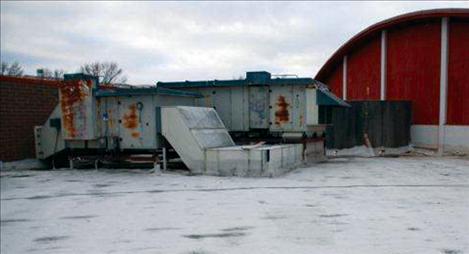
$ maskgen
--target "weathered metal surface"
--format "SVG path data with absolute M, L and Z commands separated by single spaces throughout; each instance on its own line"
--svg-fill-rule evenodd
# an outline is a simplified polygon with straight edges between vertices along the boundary
M 292 121 L 291 123 L 292 111 L 291 113 L 293 103 L 292 98 L 293 88 L 290 86 L 280 86 L 273 88 L 272 86 L 270 89 L 270 108 L 271 106 L 270 114 L 271 118 L 270 131 L 277 131 L 292 130 Z
M 179 107 L 162 107 L 162 134 L 174 148 L 188 168 L 194 173 L 203 173 L 205 166 L 205 158 L 204 154 L 206 149 L 210 148 L 228 146 L 233 146 L 234 143 L 217 114 L 213 108 L 191 107 Z
M 249 95 L 249 91 L 248 87 L 231 87 L 231 100 L 232 104 L 230 105 L 231 111 L 231 126 L 225 125 L 230 131 L 248 131 L 250 127 L 249 120 L 250 117 L 248 112 L 249 108 L 249 101 L 248 97 Z
M 299 86 L 294 86 L 293 89 L 293 99 L 292 97 L 293 105 L 292 120 L 293 124 L 292 128 L 296 131 L 301 131 L 305 130 L 305 122 L 306 106 L 305 102 L 306 100 L 305 87 Z
M 249 110 L 248 100 L 248 87 L 211 87 L 209 88 L 189 88 L 188 91 L 195 91 L 203 95 L 205 97 L 196 99 L 196 106 L 210 107 L 214 107 L 227 128 L 231 131 L 249 131 L 249 113 L 245 113 Z
M 339 98 L 331 92 L 327 90 L 323 89 L 317 89 L 317 96 L 316 101 L 317 99 L 317 105 L 326 106 L 333 106 L 350 107 L 350 105 L 344 101 Z
M 325 85 L 312 79 L 306 78 L 271 78 L 267 72 L 249 72 L 247 78 L 243 80 L 201 81 L 169 82 L 157 83 L 162 86 L 181 89 L 202 94 L 205 97 L 197 99 L 197 106 L 214 107 L 229 130 L 233 132 L 249 132 L 255 129 L 262 129 L 274 132 L 309 132 L 310 127 L 318 123 L 317 119 L 319 116 L 317 107 L 319 103 L 316 97 L 308 102 L 305 87 L 314 90 Z M 327 106 L 348 106 L 336 98 L 330 98 L 329 93 L 323 93 Z
M 43 126 L 36 126 L 34 130 L 36 158 L 41 159 L 45 159 L 53 155 L 54 153 L 62 151 L 65 147 L 63 136 L 63 131 L 59 131 L 56 127 L 51 126 L 50 121 L 52 119 L 59 119 L 61 116 L 61 108 L 59 104 L 51 114 Z
M 184 120 L 187 127 L 191 129 L 221 129 L 226 128 L 215 110 L 211 108 L 183 107 L 177 107 L 177 113 L 179 113 Z
M 106 96 L 97 98 L 96 102 L 97 108 L 96 112 L 97 120 L 96 124 L 99 136 L 102 137 L 101 142 L 110 149 L 119 147 L 121 149 L 157 149 L 160 145 L 157 135 L 157 128 L 161 118 L 156 116 L 156 111 L 158 107 L 170 105 L 184 105 L 193 106 L 195 98 L 190 96 L 177 96 L 157 94 L 150 93 L 145 95 L 117 96 Z
M 231 91 L 232 91 L 231 87 L 222 87 L 224 88 L 220 88 L 216 89 L 214 96 L 213 94 L 214 107 L 216 110 L 219 116 L 225 125 L 226 126 L 231 126 L 232 124 L 232 113 L 231 103 L 232 105 L 231 98 Z
M 319 119 L 318 114 L 319 116 L 319 108 L 317 104 L 317 89 L 310 88 L 306 88 L 305 92 L 306 94 L 306 125 L 314 125 L 318 124 Z
M 128 96 L 151 95 L 166 95 L 173 96 L 190 97 L 199 98 L 203 96 L 198 93 L 191 92 L 172 89 L 156 87 L 144 87 L 140 88 L 136 87 L 128 88 L 118 88 L 110 87 L 112 88 L 101 89 L 96 92 L 96 97 L 111 97 Z
M 411 108 L 411 103 L 408 101 L 353 101 L 350 108 L 333 108 L 332 113 L 332 126 L 328 127 L 327 148 L 337 148 L 339 149 L 362 145 L 364 144 L 364 134 L 367 134 L 373 147 L 398 147 L 408 145 L 410 140 Z
M 289 123 L 290 119 L 290 114 L 289 109 L 290 105 L 291 104 L 286 101 L 286 97 L 283 95 L 279 95 L 277 98 L 275 114 L 275 124 L 278 125 L 282 125 L 286 123 Z
M 272 177 L 281 175 L 289 171 L 303 162 L 302 156 L 303 144 L 289 144 L 287 145 L 278 145 L 257 147 L 252 149 L 243 149 L 242 146 L 236 146 L 221 148 L 207 149 L 205 155 L 205 174 L 211 175 L 226 176 L 257 177 Z
M 94 116 L 95 116 L 92 91 L 93 87 L 93 80 L 66 80 L 60 88 L 59 99 L 60 97 L 60 104 L 62 112 L 62 124 L 64 131 L 64 139 L 91 139 L 95 138 L 95 121 Z
M 129 105 L 126 113 L 124 113 L 122 121 L 124 127 L 130 129 L 135 129 L 138 125 L 137 107 L 136 103 L 133 103 Z
M 263 71 L 258 72 L 246 72 L 246 79 L 228 80 L 218 80 L 196 81 L 163 82 L 158 82 L 157 85 L 159 87 L 172 88 L 184 89 L 191 88 L 205 88 L 228 87 L 235 87 L 255 85 L 284 85 L 286 84 L 303 86 L 313 84 L 315 81 L 311 78 L 276 78 L 272 79 L 270 73 Z
M 130 97 L 120 98 L 120 108 L 121 118 L 120 116 L 121 127 L 119 130 L 119 136 L 122 140 L 120 145 L 122 149 L 139 149 L 156 148 L 156 138 L 155 115 L 155 109 L 152 96 L 140 96 L 136 97 Z
M 249 89 L 249 122 L 250 128 L 265 129 L 269 128 L 269 88 L 266 86 L 250 86 Z

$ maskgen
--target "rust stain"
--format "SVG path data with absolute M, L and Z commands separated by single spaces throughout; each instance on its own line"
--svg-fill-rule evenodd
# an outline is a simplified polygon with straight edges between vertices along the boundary
M 276 105 L 277 105 L 277 109 L 275 113 L 275 122 L 278 126 L 279 125 L 289 122 L 289 114 L 288 107 L 290 104 L 286 102 L 285 97 L 281 95 L 278 97 Z
M 60 103 L 63 117 L 63 121 L 64 127 L 67 131 L 69 137 L 73 138 L 78 136 L 78 132 L 75 127 L 75 112 L 74 108 L 78 105 L 82 103 L 87 97 L 91 95 L 92 81 L 77 80 L 79 81 L 73 80 L 75 81 L 65 81 L 61 87 L 60 85 L 61 99 Z
M 114 121 L 112 113 L 112 110 L 108 110 L 107 113 L 108 111 L 108 120 L 109 128 L 112 130 L 114 126 Z
M 136 104 L 131 104 L 129 107 L 129 112 L 125 113 L 123 117 L 123 126 L 126 128 L 130 129 L 134 129 L 138 127 L 138 121 L 137 108 Z
M 140 137 L 140 133 L 138 132 L 132 132 L 131 135 L 133 138 L 139 138 Z

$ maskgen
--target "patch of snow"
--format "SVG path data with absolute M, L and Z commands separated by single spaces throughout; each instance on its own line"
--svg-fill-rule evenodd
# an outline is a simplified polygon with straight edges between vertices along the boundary
M 25 159 L 23 160 L 22 160 L 7 162 L 0 161 L 0 170 L 20 170 L 37 169 L 41 169 L 45 168 L 45 167 L 44 163 L 39 160 L 35 159 Z
M 142 170 L 64 170 L 42 171 L 1 171 L 1 238 L 0 253 L 240 253 L 438 253 L 469 253 L 469 218 L 469 160 L 443 157 L 418 157 L 406 156 L 397 158 L 337 158 L 309 167 L 297 169 L 280 178 L 254 178 L 191 176 L 166 173 L 159 175 Z
M 413 151 L 413 146 L 406 146 L 394 148 L 378 147 L 380 148 L 371 148 L 364 145 L 360 146 L 356 146 L 351 148 L 341 149 L 326 149 L 326 156 L 333 157 L 363 157 L 368 158 L 366 157 L 388 156 L 395 156 L 405 154 Z

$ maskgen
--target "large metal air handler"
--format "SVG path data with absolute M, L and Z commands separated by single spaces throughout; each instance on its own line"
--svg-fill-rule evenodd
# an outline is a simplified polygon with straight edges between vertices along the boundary
M 306 161 L 314 161 L 323 160 L 326 126 L 330 121 L 331 112 L 333 107 L 351 107 L 347 103 L 337 97 L 328 90 L 327 86 L 311 78 L 286 77 L 278 76 L 273 78 L 269 72 L 263 71 L 247 72 L 245 79 L 231 80 L 190 81 L 174 82 L 158 82 L 157 87 L 176 89 L 202 94 L 202 97 L 195 98 L 195 105 L 214 108 L 236 142 L 241 143 L 263 141 L 274 144 L 285 143 L 300 143 L 304 145 L 304 157 Z
M 311 79 L 271 79 L 269 74 L 265 72 L 248 73 L 246 80 L 160 83 L 156 86 L 138 87 L 124 87 L 100 85 L 97 77 L 80 74 L 65 75 L 63 84 L 59 89 L 59 103 L 45 124 L 35 128 L 37 158 L 55 161 L 56 156 L 64 155 L 69 159 L 71 167 L 83 162 L 106 163 L 147 162 L 162 163 L 166 169 L 167 150 L 175 151 L 190 171 L 197 174 L 249 176 L 273 176 L 278 175 L 304 162 L 322 160 L 324 151 L 323 144 L 324 126 L 320 124 L 321 112 L 328 112 L 326 107 L 347 106 L 344 102 L 332 95 L 318 83 Z M 248 142 L 267 141 L 253 145 L 246 145 Z
M 81 158 L 100 157 L 105 157 L 110 160 L 122 161 L 129 158 L 131 154 L 147 154 L 156 156 L 164 146 L 164 140 L 161 136 L 161 108 L 165 106 L 183 105 L 194 106 L 196 97 L 201 97 L 201 94 L 170 89 L 151 87 L 122 87 L 100 85 L 97 77 L 80 74 L 65 75 L 63 84 L 59 89 L 59 103 L 45 124 L 35 128 L 36 148 L 36 155 L 40 160 L 53 159 L 57 156 L 64 154 L 71 158 L 70 162 L 76 161 Z

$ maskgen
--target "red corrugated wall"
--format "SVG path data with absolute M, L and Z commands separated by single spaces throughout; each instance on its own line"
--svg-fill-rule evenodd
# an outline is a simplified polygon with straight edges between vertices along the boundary
M 448 99 L 447 104 L 448 108 L 447 115 L 447 123 L 454 125 L 469 125 L 469 21 L 462 21 L 455 19 L 450 19 L 449 34 L 449 49 L 448 82 Z
M 337 64 L 333 72 L 329 75 L 328 79 L 323 82 L 328 85 L 330 90 L 337 96 L 340 98 L 344 97 L 343 96 L 343 70 L 343 66 L 342 62 L 339 64 Z
M 371 38 L 364 44 L 354 49 L 347 57 L 347 100 L 380 100 L 380 70 L 381 48 L 381 43 L 380 36 L 375 36 Z
M 387 72 L 387 99 L 392 100 L 412 100 L 413 120 L 413 124 L 438 124 L 439 114 L 440 53 L 441 35 L 441 19 L 437 19 L 424 21 L 417 24 L 410 24 L 403 26 L 393 28 L 388 31 Z

